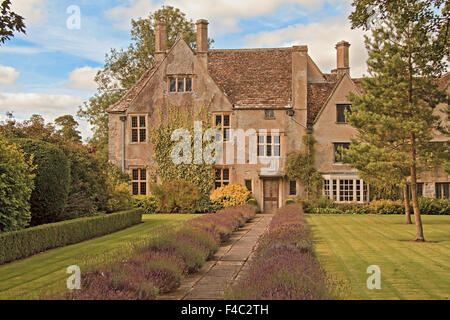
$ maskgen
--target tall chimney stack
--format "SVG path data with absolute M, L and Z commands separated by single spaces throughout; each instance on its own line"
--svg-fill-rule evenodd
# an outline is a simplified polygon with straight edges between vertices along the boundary
M 349 76 L 350 74 L 349 55 L 349 51 L 350 43 L 347 42 L 343 40 L 336 44 L 337 56 L 337 68 L 336 72 L 339 74 L 342 74 L 347 73 Z
M 208 40 L 208 21 L 203 19 L 201 19 L 197 21 L 197 52 L 202 52 L 206 53 L 207 52 L 209 47 Z
M 156 30 L 155 39 L 155 60 L 160 61 L 162 61 L 165 56 L 167 48 L 167 31 L 165 23 L 158 21 L 156 21 L 155 26 L 155 32 Z

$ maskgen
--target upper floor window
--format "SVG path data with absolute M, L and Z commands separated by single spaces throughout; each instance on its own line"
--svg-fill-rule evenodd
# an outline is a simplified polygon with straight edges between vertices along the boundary
M 338 163 L 343 162 L 343 152 L 344 150 L 349 148 L 350 144 L 351 143 L 344 142 L 346 143 L 334 143 L 334 148 L 335 162 Z
M 147 193 L 147 173 L 146 169 L 133 169 L 132 172 L 132 194 L 135 195 L 146 195 Z
M 191 92 L 192 90 L 192 78 L 190 77 L 169 77 L 169 91 L 172 92 Z
M 131 120 L 132 126 L 131 124 L 132 130 L 131 140 L 133 143 L 142 142 L 146 142 L 147 131 L 146 128 L 146 116 L 131 116 Z
M 271 120 L 269 119 L 275 119 L 275 115 L 274 110 L 265 110 L 264 113 L 265 119 Z
M 348 121 L 345 115 L 345 111 L 351 112 L 351 105 L 349 104 L 337 104 L 337 123 L 348 123 Z
M 220 128 L 222 133 L 223 141 L 229 141 L 230 137 L 231 121 L 231 116 L 228 114 L 219 114 L 215 116 L 215 125 Z
M 280 136 L 278 135 L 258 135 L 258 139 L 257 144 L 258 142 L 257 150 L 258 156 L 265 156 L 269 157 L 276 156 L 280 156 L 281 152 Z

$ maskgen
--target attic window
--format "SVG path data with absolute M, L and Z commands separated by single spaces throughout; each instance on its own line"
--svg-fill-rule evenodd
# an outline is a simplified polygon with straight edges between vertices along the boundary
M 345 115 L 345 111 L 351 112 L 351 105 L 349 104 L 337 104 L 337 123 L 348 123 L 348 120 Z
M 192 78 L 188 77 L 169 77 L 169 85 L 168 83 L 169 88 L 169 92 L 192 92 Z

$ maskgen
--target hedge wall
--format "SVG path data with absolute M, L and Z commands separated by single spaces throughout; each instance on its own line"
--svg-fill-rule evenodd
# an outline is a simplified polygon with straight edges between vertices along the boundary
M 142 219 L 142 211 L 137 209 L 99 216 L 83 218 L 43 225 L 31 228 L 13 232 L 9 232 L 0 234 L 0 264 L 1 264 L 28 257 L 34 254 L 42 252 L 51 249 L 77 243 L 86 240 L 111 233 L 131 226 L 140 223 Z

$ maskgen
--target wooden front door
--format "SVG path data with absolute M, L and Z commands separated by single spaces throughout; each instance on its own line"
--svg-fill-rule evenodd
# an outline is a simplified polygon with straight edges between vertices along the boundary
M 276 209 L 278 209 L 279 197 L 279 180 L 273 179 L 268 179 L 264 180 L 264 211 L 266 212 L 270 212 Z

